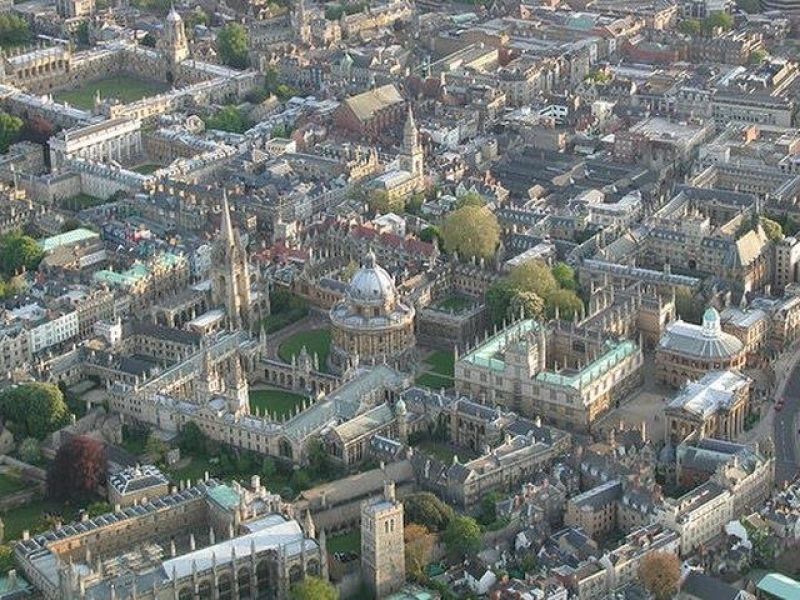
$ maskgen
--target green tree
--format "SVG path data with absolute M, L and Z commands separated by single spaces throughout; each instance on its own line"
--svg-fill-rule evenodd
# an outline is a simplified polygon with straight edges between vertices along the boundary
M 41 450 L 39 442 L 36 438 L 28 437 L 21 442 L 18 449 L 18 453 L 21 460 L 26 463 L 33 464 L 37 463 L 41 458 Z
M 200 455 L 204 454 L 206 450 L 208 438 L 201 430 L 195 422 L 191 421 L 185 424 L 179 435 L 178 442 L 181 451 L 191 454 Z
M 769 240 L 774 241 L 780 241 L 784 236 L 782 226 L 777 222 L 766 217 L 760 217 L 760 223 Z
M 9 544 L 0 546 L 0 574 L 4 575 L 8 573 L 10 570 L 15 568 L 15 558 L 13 546 Z
M 0 112 L 0 153 L 5 153 L 11 145 L 18 140 L 24 126 L 24 122 L 17 117 L 4 112 Z
M 428 492 L 421 492 L 408 495 L 404 499 L 404 520 L 406 524 L 417 523 L 422 525 L 432 532 L 440 532 L 445 530 L 453 518 L 455 513 L 452 508 L 432 493 Z
M 468 192 L 457 199 L 456 208 L 460 208 L 466 206 L 471 206 L 482 207 L 486 205 L 486 200 L 477 192 L 472 191 Z
M 23 437 L 32 437 L 40 440 L 49 434 L 65 425 L 68 420 L 68 409 L 62 393 L 57 386 L 45 383 L 26 383 L 0 392 L 0 412 L 4 419 L 13 423 L 15 433 Z
M 734 24 L 734 18 L 729 14 L 722 11 L 717 11 L 709 15 L 703 22 L 703 28 L 705 32 L 709 33 L 718 28 L 722 29 L 724 32 L 730 30 Z
M 678 28 L 680 32 L 689 35 L 696 36 L 701 33 L 703 28 L 703 24 L 697 19 L 686 19 L 679 24 Z
M 456 515 L 449 523 L 443 535 L 443 540 L 449 555 L 454 558 L 473 555 L 480 550 L 482 543 L 482 538 L 480 526 L 473 518 L 466 516 Z
M 490 287 L 487 291 L 485 297 L 486 302 L 492 322 L 499 325 L 508 318 L 510 310 L 509 309 L 512 300 L 516 294 L 516 290 L 507 279 L 501 279 Z
M 157 44 L 157 39 L 152 33 L 148 32 L 147 34 L 143 36 L 140 42 L 140 45 L 147 47 L 155 48 Z
M 451 212 L 445 219 L 441 231 L 445 247 L 448 252 L 457 252 L 462 257 L 469 258 L 476 257 L 491 258 L 497 248 L 500 237 L 500 229 L 496 216 L 486 208 L 468 205 Z
M 573 320 L 576 314 L 579 314 L 583 306 L 583 302 L 573 291 L 564 289 L 558 289 L 551 292 L 546 299 L 546 315 L 551 318 L 555 317 L 556 309 L 558 310 L 560 319 L 568 320 Z
M 168 445 L 159 437 L 154 432 L 149 434 L 145 447 L 145 452 L 151 459 L 155 463 L 161 462 L 169 449 Z
M 276 467 L 274 459 L 270 457 L 265 457 L 262 462 L 261 469 L 261 476 L 266 482 L 272 479 L 275 475 L 276 471 Z
M 304 579 L 292 585 L 289 595 L 290 600 L 338 600 L 339 594 L 336 588 L 330 583 L 319 577 L 306 576 Z
M 575 291 L 579 287 L 575 278 L 575 270 L 565 262 L 558 262 L 553 267 L 551 271 L 553 276 L 561 288 Z
M 374 213 L 386 214 L 391 212 L 399 214 L 403 213 L 405 209 L 405 201 L 401 196 L 395 195 L 393 196 L 384 190 L 375 189 L 370 191 L 367 197 L 367 202 L 371 211 Z
M 249 42 L 247 31 L 240 23 L 229 23 L 222 28 L 217 36 L 217 51 L 223 63 L 234 68 L 241 69 L 247 68 L 249 64 L 248 50 Z
M 705 302 L 700 298 L 694 295 L 684 288 L 678 288 L 675 293 L 675 306 L 678 317 L 687 322 L 698 324 L 702 321 L 702 315 L 704 311 Z
M 481 501 L 481 510 L 479 520 L 482 525 L 487 526 L 493 523 L 497 519 L 496 504 L 499 499 L 498 493 L 492 492 L 483 497 Z
M 550 293 L 558 289 L 558 283 L 553 274 L 545 263 L 537 260 L 528 261 L 513 268 L 510 272 L 508 278 L 510 284 L 514 290 L 521 291 L 528 291 L 533 292 L 541 298 L 547 298 Z
M 0 270 L 5 277 L 10 277 L 19 273 L 23 268 L 28 271 L 35 271 L 44 256 L 44 252 L 36 241 L 32 238 L 19 232 L 12 232 L 0 238 Z
M 749 62 L 754 65 L 758 65 L 765 61 L 768 57 L 767 51 L 761 50 L 756 50 L 751 53 L 749 58 Z
M 0 13 L 0 47 L 7 48 L 13 47 L 25 44 L 31 41 L 32 36 L 28 24 L 26 20 L 10 12 Z
M 525 318 L 541 318 L 545 310 L 545 303 L 543 299 L 534 292 L 516 290 L 512 296 L 508 305 L 507 312 L 507 316 L 510 321 L 520 317 Z
M 437 240 L 440 246 L 444 243 L 439 228 L 435 226 L 431 225 L 421 230 L 419 236 L 421 240 L 432 244 L 434 239 L 438 239 Z
M 204 121 L 207 128 L 234 133 L 243 133 L 253 125 L 236 106 L 228 105 L 219 110 L 216 114 L 206 117 Z

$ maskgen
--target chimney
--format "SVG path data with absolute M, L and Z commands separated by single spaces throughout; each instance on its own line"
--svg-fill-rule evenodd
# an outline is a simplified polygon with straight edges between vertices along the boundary
M 394 502 L 396 499 L 395 489 L 395 485 L 394 481 L 384 481 L 384 499 L 389 502 Z

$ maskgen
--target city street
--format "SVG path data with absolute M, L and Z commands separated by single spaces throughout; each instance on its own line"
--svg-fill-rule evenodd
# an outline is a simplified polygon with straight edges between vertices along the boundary
M 776 397 L 783 400 L 783 409 L 774 413 L 774 436 L 776 459 L 776 484 L 780 486 L 785 481 L 792 481 L 796 476 L 800 467 L 800 460 L 798 456 L 798 416 L 800 412 L 800 353 L 794 351 L 787 366 L 788 376 L 779 385 Z M 781 369 L 775 368 L 779 373 Z

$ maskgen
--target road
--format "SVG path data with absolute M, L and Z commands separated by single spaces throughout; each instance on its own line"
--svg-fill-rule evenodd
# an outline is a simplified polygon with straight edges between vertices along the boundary
M 798 448 L 798 438 L 800 434 L 798 430 L 798 415 L 800 415 L 800 353 L 795 352 L 789 367 L 789 375 L 777 389 L 778 398 L 783 399 L 784 405 L 781 411 L 775 413 L 773 422 L 776 464 L 776 484 L 781 487 L 784 481 L 793 481 L 800 469 L 800 452 Z

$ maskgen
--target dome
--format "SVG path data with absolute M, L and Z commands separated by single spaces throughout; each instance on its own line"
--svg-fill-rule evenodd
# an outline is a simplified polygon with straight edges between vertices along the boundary
M 361 267 L 352 278 L 348 290 L 348 296 L 354 303 L 382 304 L 388 301 L 393 301 L 396 294 L 395 286 L 392 278 L 387 271 L 376 263 L 375 255 L 370 251 L 367 255 Z

